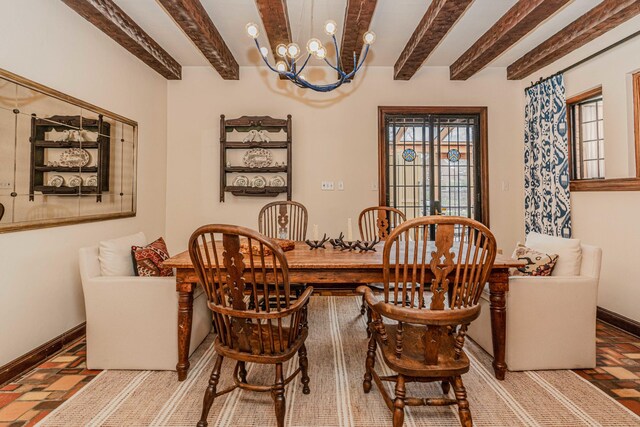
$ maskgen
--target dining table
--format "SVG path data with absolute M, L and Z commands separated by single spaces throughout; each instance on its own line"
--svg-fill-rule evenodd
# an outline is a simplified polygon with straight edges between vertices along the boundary
M 318 284 L 323 286 L 322 295 L 330 294 L 332 285 L 336 287 L 336 294 L 344 294 L 345 285 L 356 286 L 363 284 L 383 282 L 383 259 L 382 252 L 384 241 L 375 246 L 376 251 L 349 251 L 331 248 L 311 249 L 305 242 L 296 242 L 294 249 L 285 252 L 289 273 L 290 283 Z M 178 294 L 178 362 L 176 368 L 179 382 L 185 380 L 190 366 L 189 360 L 194 290 L 198 287 L 199 280 L 187 250 L 164 261 L 162 266 L 176 269 L 176 290 Z M 492 363 L 496 379 L 504 380 L 507 367 L 505 362 L 506 346 L 506 294 L 509 288 L 509 268 L 521 266 L 522 262 L 498 253 L 488 279 L 490 301 L 492 340 L 494 359 Z

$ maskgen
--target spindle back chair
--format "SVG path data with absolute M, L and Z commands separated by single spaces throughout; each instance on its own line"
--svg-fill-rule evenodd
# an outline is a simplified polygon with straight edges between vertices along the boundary
M 487 281 L 496 256 L 496 241 L 490 230 L 475 220 L 459 217 L 432 216 L 413 219 L 398 226 L 386 240 L 383 252 L 384 272 L 384 300 L 377 299 L 368 287 L 359 287 L 372 313 L 372 320 L 369 324 L 370 335 L 363 386 L 365 393 L 370 392 L 372 378 L 383 395 L 386 404 L 393 413 L 393 427 L 400 427 L 403 423 L 405 406 L 431 405 L 436 406 L 457 404 L 461 423 L 465 427 L 472 425 L 472 418 L 461 375 L 469 371 L 469 361 L 463 349 L 467 327 L 480 313 L 479 299 Z M 440 381 L 445 397 L 423 398 L 406 397 L 405 383 L 414 381 L 425 382 Z M 398 375 L 381 377 L 375 371 L 376 348 L 380 345 L 385 363 Z M 395 381 L 395 399 L 387 394 L 383 381 Z M 455 400 L 446 396 L 452 385 L 455 393 Z M 435 225 L 435 240 L 431 239 L 429 229 Z M 388 319 L 392 323 L 384 323 L 382 319 Z
M 260 211 L 258 218 L 258 228 L 259 232 L 269 237 L 298 241 L 302 241 L 306 240 L 307 227 L 308 223 L 308 213 L 306 207 L 300 203 L 293 201 L 277 201 L 266 204 Z
M 361 240 L 366 241 L 372 241 L 376 239 L 381 240 L 385 240 L 393 230 L 400 224 L 406 221 L 406 215 L 398 209 L 386 206 L 375 206 L 364 209 L 359 215 L 358 222 Z M 369 322 L 371 318 L 371 314 L 366 309 L 366 304 L 363 294 L 360 313 L 364 315 L 366 311 Z M 383 291 L 380 283 L 371 283 L 367 285 L 377 292 Z
M 314 288 L 310 287 L 295 301 L 291 295 L 287 261 L 281 248 L 272 240 L 253 230 L 243 227 L 228 225 L 206 225 L 196 230 L 189 240 L 189 252 L 198 278 L 206 293 L 217 333 L 214 344 L 217 357 L 204 398 L 202 415 L 198 426 L 207 426 L 207 417 L 214 398 L 238 388 L 261 392 L 271 392 L 274 401 L 278 426 L 284 425 L 285 407 L 284 386 L 292 380 L 298 373 L 302 373 L 303 393 L 309 394 L 308 362 L 305 341 L 308 333 L 307 320 L 307 303 Z M 275 364 L 276 374 L 275 384 L 268 386 L 247 383 L 245 364 L 247 363 Z M 216 392 L 222 364 L 224 357 L 237 361 L 233 376 L 234 385 L 220 392 Z M 285 380 L 283 374 L 282 364 L 293 357 L 297 351 L 299 355 L 299 368 Z M 257 301 L 262 298 L 273 301 L 275 305 L 262 306 Z

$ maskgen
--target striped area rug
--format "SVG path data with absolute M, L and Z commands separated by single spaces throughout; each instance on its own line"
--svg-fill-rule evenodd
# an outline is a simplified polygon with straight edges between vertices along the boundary
M 375 385 L 369 395 L 362 392 L 362 382 L 367 345 L 364 317 L 359 315 L 360 299 L 349 297 L 313 297 L 309 312 L 310 333 L 307 343 L 310 366 L 311 394 L 304 395 L 298 378 L 286 387 L 287 412 L 286 426 L 391 426 L 391 417 Z M 493 376 L 489 356 L 471 341 L 465 348 L 472 362 L 471 371 L 463 377 L 468 392 L 474 423 L 479 426 L 640 426 L 640 418 L 570 371 L 508 372 L 506 381 L 497 381 Z M 194 426 L 199 418 L 203 394 L 213 365 L 214 355 L 209 337 L 193 354 L 188 379 L 178 383 L 175 372 L 129 371 L 105 371 L 72 398 L 39 423 L 43 426 Z M 215 400 L 209 420 L 211 426 L 275 426 L 273 403 L 268 393 L 253 393 L 237 390 Z M 405 420 L 406 426 L 459 426 L 456 407 L 416 407 L 407 409 Z M 248 364 L 249 382 L 272 383 L 274 368 Z M 442 393 L 438 384 L 412 384 L 408 385 L 408 394 L 415 396 L 437 396 Z M 231 384 L 232 361 L 224 362 L 219 391 Z M 284 369 L 290 373 L 297 365 L 297 358 Z

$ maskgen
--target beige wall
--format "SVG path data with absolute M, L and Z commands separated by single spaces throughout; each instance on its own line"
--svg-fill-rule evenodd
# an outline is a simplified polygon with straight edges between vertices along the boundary
M 0 28 L 0 67 L 138 121 L 140 126 L 138 176 L 138 216 L 134 218 L 6 234 L 0 234 L 0 343 L 0 366 L 84 321 L 84 305 L 77 263 L 79 247 L 96 244 L 101 239 L 116 237 L 142 230 L 151 238 L 163 235 L 165 226 L 166 109 L 166 80 L 160 76 L 59 1 L 43 0 L 4 0 L 2 7 L 3 24 Z
M 219 203 L 219 118 L 222 113 L 228 118 L 249 115 L 293 116 L 293 198 L 308 206 L 311 224 L 318 224 L 320 231 L 333 235 L 345 230 L 348 216 L 355 220 L 364 207 L 377 204 L 378 194 L 371 186 L 377 182 L 378 106 L 402 105 L 449 106 L 488 106 L 489 128 L 490 198 L 491 224 L 500 246 L 511 250 L 523 230 L 522 173 L 522 91 L 519 83 L 506 81 L 504 70 L 486 70 L 469 82 L 450 82 L 448 68 L 424 68 L 409 82 L 393 81 L 391 68 L 370 67 L 341 93 L 320 94 L 296 89 L 271 73 L 253 68 L 242 68 L 240 81 L 224 81 L 209 67 L 190 67 L 184 69 L 182 81 L 169 82 L 168 104 L 167 238 L 172 251 L 185 249 L 191 231 L 204 223 L 231 223 L 256 228 L 259 208 L 272 199 L 237 197 L 228 194 L 226 203 Z M 345 191 L 320 191 L 322 180 L 344 181 Z M 509 183 L 509 191 L 502 191 L 502 181 Z M 310 79 L 316 77 L 324 71 L 313 70 Z
M 640 259 L 640 226 L 637 221 L 640 210 L 640 192 L 575 192 L 571 194 L 573 235 L 587 243 L 603 248 L 603 258 L 598 300 L 598 305 L 640 322 L 640 310 L 637 303 L 640 299 L 640 277 L 635 272 L 635 265 Z M 612 178 L 633 176 L 635 161 L 633 154 L 634 141 L 631 73 L 640 71 L 640 38 L 636 38 L 566 73 L 565 80 L 567 98 L 598 86 L 602 85 L 604 104 L 605 159 L 606 178 Z M 640 27 L 640 18 L 635 18 L 545 69 L 536 73 L 536 77 L 549 75 L 623 38 Z M 533 76 L 524 80 L 533 80 Z

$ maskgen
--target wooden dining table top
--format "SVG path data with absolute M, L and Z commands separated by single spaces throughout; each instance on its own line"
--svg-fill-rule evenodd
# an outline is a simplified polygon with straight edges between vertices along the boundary
M 289 270 L 318 269 L 381 269 L 383 265 L 383 253 L 384 241 L 376 244 L 376 251 L 363 252 L 334 249 L 327 243 L 328 248 L 311 250 L 305 242 L 296 242 L 295 249 L 285 252 L 285 255 Z M 164 268 L 192 269 L 193 265 L 188 251 L 184 251 L 162 262 Z M 497 254 L 493 267 L 502 269 L 522 266 L 524 262 L 512 258 L 503 254 Z M 216 242 L 219 252 L 222 253 L 222 247 L 221 242 Z M 453 252 L 457 252 L 454 247 Z M 266 265 L 270 262 L 266 260 Z

